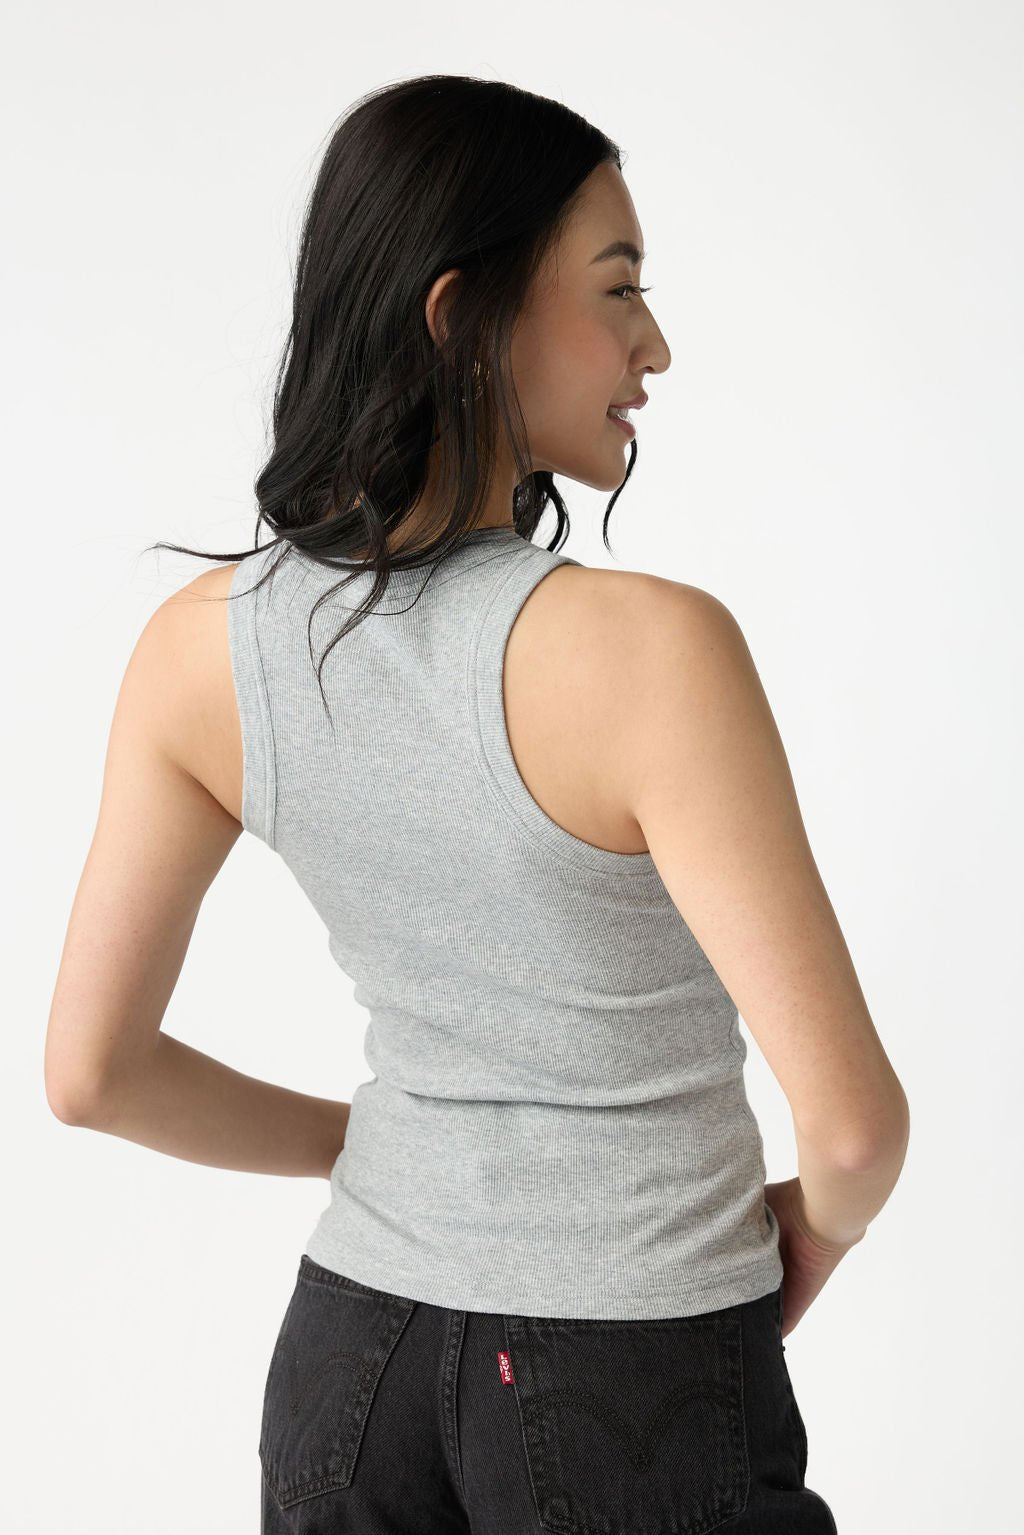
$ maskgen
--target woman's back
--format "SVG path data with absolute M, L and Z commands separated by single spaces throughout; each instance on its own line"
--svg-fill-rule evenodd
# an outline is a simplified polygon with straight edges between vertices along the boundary
M 578 840 L 621 854 L 647 853 L 643 832 L 626 804 L 616 769 L 615 731 L 622 723 L 621 694 L 611 667 L 637 629 L 652 578 L 639 572 L 589 568 L 565 559 L 528 593 L 508 638 L 503 677 L 507 731 L 521 778 L 543 813 Z M 188 602 L 191 594 L 217 600 L 207 615 L 186 619 L 193 639 L 182 633 L 182 640 L 193 651 L 191 702 L 183 697 L 176 739 L 178 757 L 238 822 L 242 822 L 243 750 L 224 611 L 218 600 L 229 595 L 238 565 L 222 565 L 198 576 L 170 602 Z M 399 575 L 384 601 L 388 609 L 406 605 L 394 592 L 411 590 Z M 492 529 L 483 529 L 468 537 L 490 539 Z M 351 595 L 341 596 L 347 607 L 356 605 Z
M 647 850 L 620 851 L 583 840 L 550 816 L 526 787 L 507 735 L 501 684 L 506 641 L 525 601 L 551 571 L 570 562 L 501 528 L 478 532 L 423 588 L 423 571 L 400 571 L 382 606 L 334 648 L 322 674 L 334 728 L 321 701 L 306 631 L 312 604 L 338 577 L 294 556 L 249 596 L 269 557 L 256 555 L 236 567 L 228 610 L 232 668 L 244 750 L 242 824 L 281 855 L 325 923 L 332 953 L 370 1013 L 365 1053 L 374 1078 L 357 1089 L 326 1208 L 305 1249 L 314 1260 L 355 1280 L 439 1305 L 555 1316 L 649 1318 L 690 1314 L 762 1296 L 781 1280 L 777 1226 L 763 1199 L 765 1173 L 760 1137 L 743 1089 L 744 1048 L 734 1004 L 676 908 Z M 513 688 L 522 693 L 522 735 L 547 747 L 551 808 L 586 797 L 592 827 L 611 802 L 596 741 L 583 741 L 588 796 L 572 771 L 579 736 L 530 715 L 531 700 L 545 696 L 530 658 L 559 654 L 573 676 L 572 601 L 551 600 L 521 626 Z M 329 600 L 314 618 L 313 651 L 337 629 L 341 608 Z M 598 719 L 593 695 L 578 702 L 577 720 Z

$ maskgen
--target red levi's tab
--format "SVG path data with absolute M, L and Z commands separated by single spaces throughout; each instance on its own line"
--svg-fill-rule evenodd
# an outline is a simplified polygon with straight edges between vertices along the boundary
M 498 1356 L 499 1368 L 501 1376 L 502 1384 L 514 1383 L 509 1354 L 505 1351 L 499 1351 Z

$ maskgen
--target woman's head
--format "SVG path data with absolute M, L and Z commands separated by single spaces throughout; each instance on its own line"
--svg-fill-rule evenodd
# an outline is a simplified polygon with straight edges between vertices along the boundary
M 646 374 L 664 372 L 671 360 L 669 349 L 638 287 L 644 245 L 633 204 L 617 163 L 605 159 L 585 178 L 571 216 L 537 276 L 511 346 L 512 371 L 526 422 L 533 472 L 561 474 L 599 489 L 615 490 L 623 481 L 628 435 L 607 416 L 608 406 L 627 404 L 644 395 Z
M 292 321 L 274 389 L 272 449 L 255 483 L 259 517 L 281 543 L 353 574 L 372 569 L 375 581 L 354 621 L 381 598 L 391 569 L 436 563 L 476 526 L 504 523 L 531 539 L 549 500 L 558 518 L 551 549 L 563 542 L 569 521 L 554 474 L 613 491 L 604 524 L 636 458 L 635 442 L 605 414 L 610 404 L 629 400 L 644 390 L 645 376 L 668 367 L 670 352 L 642 297 L 631 291 L 641 274 L 626 254 L 595 260 L 613 242 L 642 247 L 642 235 L 621 171 L 621 151 L 603 133 L 564 105 L 505 83 L 435 74 L 403 81 L 362 97 L 337 125 L 323 155 L 303 220 L 294 283 Z
M 644 374 L 663 371 L 670 361 L 670 352 L 637 283 L 644 252 L 635 210 L 616 160 L 604 159 L 557 212 L 557 228 L 540 257 L 532 259 L 525 297 L 513 311 L 509 336 L 490 341 L 490 356 L 473 358 L 469 379 L 478 402 L 494 374 L 511 381 L 510 400 L 522 413 L 522 443 L 529 467 L 515 453 L 515 428 L 504 434 L 500 418 L 493 448 L 494 471 L 483 511 L 477 522 L 512 525 L 515 488 L 528 476 L 560 474 L 598 489 L 617 490 L 622 484 L 630 436 L 608 416 L 609 405 L 624 406 L 644 399 Z M 442 468 L 443 445 L 430 447 L 426 487 L 400 532 L 404 541 L 423 528 L 442 526 L 451 500 Z M 449 305 L 457 311 L 467 271 L 453 266 L 435 279 L 425 302 L 425 324 L 434 345 L 443 349 L 450 322 Z

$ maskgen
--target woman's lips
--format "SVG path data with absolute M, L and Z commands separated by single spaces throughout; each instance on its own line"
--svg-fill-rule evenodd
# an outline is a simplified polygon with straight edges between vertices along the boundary
M 636 436 L 635 427 L 629 422 L 609 412 L 606 417 L 626 433 L 627 436 L 631 438 Z

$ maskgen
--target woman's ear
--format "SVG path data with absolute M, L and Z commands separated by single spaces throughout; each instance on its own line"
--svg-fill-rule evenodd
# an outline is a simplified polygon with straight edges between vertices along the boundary
M 446 290 L 453 279 L 461 275 L 460 269 L 452 268 L 437 278 L 428 293 L 425 306 L 425 316 L 428 330 L 435 345 L 440 345 L 447 337 L 447 327 L 445 317 L 446 304 L 450 301 L 452 294 L 445 299 Z M 439 302 L 441 306 L 438 311 Z

